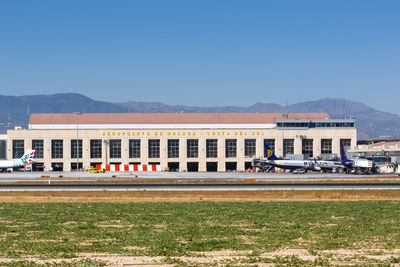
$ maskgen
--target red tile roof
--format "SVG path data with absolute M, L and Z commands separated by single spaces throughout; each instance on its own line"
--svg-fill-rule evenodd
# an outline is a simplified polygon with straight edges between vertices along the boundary
M 78 124 L 269 124 L 274 123 L 276 119 L 331 119 L 327 113 L 290 113 L 286 114 L 278 113 L 84 113 L 77 115 L 70 113 L 53 113 L 43 114 L 37 113 L 30 116 L 29 124 Z
M 391 146 L 400 145 L 400 141 L 387 141 L 389 142 L 384 141 L 382 142 L 377 143 L 370 145 L 373 147 L 387 146 Z

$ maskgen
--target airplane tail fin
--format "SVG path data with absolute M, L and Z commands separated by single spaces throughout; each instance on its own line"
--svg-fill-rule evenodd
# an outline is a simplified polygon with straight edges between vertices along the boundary
M 276 156 L 273 151 L 268 144 L 265 144 L 265 155 L 268 161 L 269 160 L 277 160 L 280 158 L 276 157 Z
M 24 155 L 21 157 L 21 161 L 25 164 L 29 164 L 33 163 L 35 154 L 35 150 L 30 150 L 26 151 Z
M 344 145 L 342 144 L 340 144 L 340 151 L 341 159 L 342 163 L 344 163 L 348 161 L 344 148 Z

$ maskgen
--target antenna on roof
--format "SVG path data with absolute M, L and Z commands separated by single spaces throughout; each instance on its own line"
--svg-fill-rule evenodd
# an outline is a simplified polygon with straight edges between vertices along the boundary
M 8 114 L 8 120 L 7 127 L 10 127 L 11 125 L 11 114 Z
M 288 100 L 287 98 L 286 105 L 286 119 L 288 119 L 288 112 L 289 114 L 288 109 Z
M 343 108 L 344 118 L 345 120 L 346 118 L 346 100 L 344 100 Z
M 309 107 L 308 103 L 305 104 L 306 110 L 306 115 L 308 119 L 309 117 Z
M 336 119 L 336 100 L 335 98 L 334 105 L 334 119 Z

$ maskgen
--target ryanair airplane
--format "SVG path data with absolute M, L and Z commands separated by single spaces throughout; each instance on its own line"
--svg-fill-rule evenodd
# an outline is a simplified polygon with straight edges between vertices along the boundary
M 267 143 L 265 145 L 265 149 L 267 157 L 266 164 L 267 164 L 273 167 L 277 167 L 283 169 L 288 169 L 292 171 L 299 169 L 310 170 L 314 170 L 333 169 L 341 167 L 341 163 L 332 161 L 310 160 L 291 160 L 279 159 L 274 153 Z

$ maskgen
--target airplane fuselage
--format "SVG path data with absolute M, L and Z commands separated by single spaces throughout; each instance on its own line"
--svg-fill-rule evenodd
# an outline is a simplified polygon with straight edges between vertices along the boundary
M 264 164 L 274 167 L 278 167 L 282 169 L 296 170 L 297 169 L 314 170 L 331 169 L 335 169 L 341 166 L 341 163 L 331 161 L 303 160 L 287 160 L 278 158 L 271 149 L 268 144 L 265 144 L 265 154 L 267 158 Z
M 311 169 L 312 167 L 312 163 L 311 161 L 297 160 L 267 160 L 267 162 L 266 163 L 272 166 L 284 169 L 294 170 L 297 169 Z
M 12 160 L 1 160 L 0 163 L 0 169 L 17 168 L 19 168 L 29 164 L 31 164 L 34 162 L 35 150 L 29 150 L 25 152 L 25 153 L 20 159 Z
M 341 162 L 329 161 L 316 161 L 316 166 L 320 167 L 322 169 L 330 169 L 341 168 L 342 166 Z
M 12 168 L 17 168 L 21 167 L 25 165 L 21 160 L 2 160 L 4 161 L 0 161 L 0 167 L 1 169 Z
M 341 167 L 341 164 L 337 162 L 329 161 L 322 161 L 302 160 L 267 160 L 267 162 L 266 163 L 272 166 L 284 169 L 294 170 L 297 169 L 307 169 L 311 170 L 332 169 L 336 168 Z

